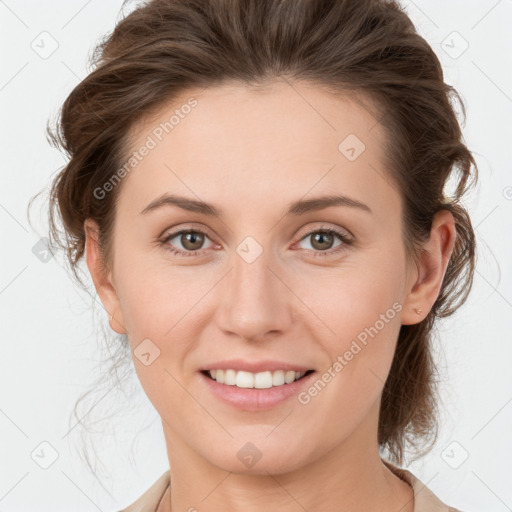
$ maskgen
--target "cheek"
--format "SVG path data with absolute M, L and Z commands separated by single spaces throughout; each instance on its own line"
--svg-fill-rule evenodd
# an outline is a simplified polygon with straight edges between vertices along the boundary
M 134 248 L 125 251 L 126 256 L 117 260 L 116 265 L 116 282 L 120 284 L 117 288 L 126 328 L 134 343 L 142 337 L 161 339 L 170 334 L 170 330 L 180 321 L 187 321 L 186 314 L 198 303 L 208 290 L 209 284 L 203 279 L 207 274 L 202 272 L 199 280 L 197 268 L 171 266 L 163 256 L 149 253 L 145 254 Z M 164 249 L 154 249 L 159 251 Z
M 198 267 L 172 266 L 162 258 L 158 262 L 148 257 L 135 257 L 133 253 L 117 265 L 118 294 L 120 299 L 122 312 L 136 372 L 147 395 L 158 410 L 166 410 L 172 403 L 176 407 L 183 399 L 185 405 L 187 397 L 172 376 L 183 382 L 183 375 L 190 375 L 194 360 L 189 356 L 195 350 L 205 323 L 211 316 L 205 309 L 212 310 L 209 292 L 218 280 L 218 276 L 222 271 L 199 271 Z M 163 405 L 157 402 L 164 396 L 168 397 Z
M 404 260 L 399 251 L 391 250 L 386 253 L 381 247 L 379 251 L 367 252 L 364 258 L 349 260 L 336 271 L 319 273 L 316 279 L 301 280 L 302 287 L 297 294 L 307 298 L 307 303 L 314 315 L 308 315 L 312 320 L 308 322 L 311 335 L 321 344 L 332 365 L 323 369 L 336 376 L 328 386 L 332 391 L 323 395 L 327 401 L 343 400 L 353 410 L 366 407 L 375 399 L 382 388 L 390 369 L 401 324 L 400 313 L 402 309 L 404 278 Z
M 213 278 L 211 283 L 206 279 L 197 279 L 192 268 L 176 268 L 136 256 L 132 255 L 119 262 L 117 270 L 118 293 L 135 369 L 139 380 L 145 392 L 157 411 L 164 416 L 174 410 L 184 410 L 190 401 L 190 397 L 177 382 L 183 382 L 182 373 L 187 371 L 190 364 L 187 356 L 194 348 L 200 333 L 200 328 L 196 318 L 201 317 L 202 300 L 214 283 Z
M 341 349 L 360 333 L 374 325 L 386 313 L 386 326 L 393 323 L 395 327 L 392 334 L 396 334 L 401 319 L 397 312 L 396 303 L 401 304 L 405 287 L 405 259 L 400 249 L 396 250 L 391 243 L 388 248 L 381 246 L 359 253 L 354 252 L 341 261 L 337 267 L 311 269 L 308 273 L 304 272 L 298 278 L 299 272 L 295 271 L 287 276 L 288 282 L 294 282 L 294 293 L 304 301 L 311 313 L 304 309 L 303 320 L 310 317 L 317 325 L 313 326 L 310 320 L 311 329 L 315 328 L 315 338 L 336 339 L 335 348 Z M 383 337 L 388 336 L 389 329 L 384 329 Z
M 323 327 L 322 335 L 316 334 L 316 339 L 328 356 L 330 363 L 321 370 L 317 381 L 298 399 L 307 412 L 305 421 L 323 425 L 323 432 L 326 439 L 341 439 L 349 435 L 371 411 L 378 413 L 378 401 L 391 367 L 400 328 L 400 313 L 402 306 L 397 299 L 396 288 L 391 278 L 379 281 L 377 286 L 369 276 L 361 273 L 359 277 L 346 275 L 340 284 L 324 288 L 324 297 L 329 297 L 323 303 L 317 298 L 317 313 L 332 332 Z

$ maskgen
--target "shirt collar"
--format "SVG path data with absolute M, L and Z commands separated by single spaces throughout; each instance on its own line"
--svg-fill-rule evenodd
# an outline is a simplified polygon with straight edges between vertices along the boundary
M 415 502 L 414 507 L 414 512 L 461 512 L 453 508 L 445 504 L 421 481 L 412 473 L 406 469 L 400 468 L 387 461 L 383 460 L 382 461 L 393 473 L 411 486 L 413 490 Z

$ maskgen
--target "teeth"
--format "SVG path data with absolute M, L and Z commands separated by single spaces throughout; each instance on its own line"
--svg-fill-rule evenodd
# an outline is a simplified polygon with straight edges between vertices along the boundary
M 273 372 L 267 371 L 257 373 L 253 373 L 245 371 L 236 371 L 232 369 L 222 370 L 223 369 L 209 370 L 210 377 L 220 383 L 236 386 L 242 388 L 253 388 L 262 389 L 289 384 L 302 377 L 306 372 L 301 372 L 278 370 Z

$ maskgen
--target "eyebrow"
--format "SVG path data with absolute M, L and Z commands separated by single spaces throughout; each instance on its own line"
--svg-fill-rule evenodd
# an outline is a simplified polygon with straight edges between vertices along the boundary
M 342 195 L 328 195 L 306 200 L 298 200 L 293 202 L 289 205 L 285 215 L 290 215 L 299 216 L 307 213 L 324 209 L 336 206 L 346 206 L 356 208 L 371 214 L 373 213 L 369 206 L 355 199 Z M 141 212 L 141 214 L 146 214 L 162 207 L 172 205 L 187 211 L 197 213 L 208 216 L 222 217 L 223 213 L 222 209 L 212 204 L 182 196 L 172 195 L 165 193 L 147 205 Z

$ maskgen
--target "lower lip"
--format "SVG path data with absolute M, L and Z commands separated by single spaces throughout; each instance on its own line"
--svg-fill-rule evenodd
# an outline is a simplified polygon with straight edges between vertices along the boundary
M 288 399 L 298 394 L 303 387 L 307 385 L 316 372 L 313 372 L 292 383 L 274 387 L 262 389 L 250 388 L 242 388 L 232 385 L 221 384 L 200 372 L 201 377 L 214 395 L 224 402 L 239 409 L 247 411 L 261 411 L 270 409 L 283 403 Z

